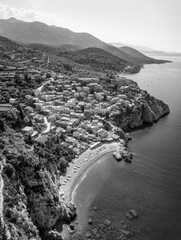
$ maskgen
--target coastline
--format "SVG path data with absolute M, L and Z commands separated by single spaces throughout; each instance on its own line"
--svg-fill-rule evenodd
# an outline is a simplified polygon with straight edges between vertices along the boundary
M 113 142 L 105 143 L 98 147 L 92 150 L 90 148 L 88 149 L 72 162 L 70 164 L 68 168 L 65 176 L 61 176 L 60 179 L 61 184 L 60 191 L 60 196 L 61 194 L 65 203 L 72 202 L 73 202 L 73 197 L 76 189 L 80 181 L 81 178 L 81 182 L 82 181 L 84 177 L 83 175 L 87 173 L 89 169 L 92 165 L 105 155 L 115 151 L 116 149 L 120 148 L 125 149 L 124 142 L 125 141 L 119 142 L 121 141 L 115 141 Z M 76 173 L 74 169 L 76 168 Z M 87 161 L 83 160 L 87 159 Z M 64 181 L 66 181 L 65 185 Z M 78 166 L 80 167 L 76 167 L 77 166 Z

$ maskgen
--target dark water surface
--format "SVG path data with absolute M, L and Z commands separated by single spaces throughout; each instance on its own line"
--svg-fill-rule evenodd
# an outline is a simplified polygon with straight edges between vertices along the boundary
M 146 90 L 154 96 L 168 103 L 171 111 L 170 115 L 162 119 L 151 127 L 131 133 L 133 139 L 129 144 L 129 150 L 135 153 L 133 164 L 127 164 L 123 162 L 118 162 L 110 155 L 104 156 L 99 162 L 95 163 L 77 188 L 74 195 L 74 201 L 78 208 L 79 221 L 83 229 L 88 227 L 86 218 L 90 216 L 92 206 L 96 205 L 98 209 L 96 212 L 96 223 L 99 224 L 106 218 L 110 219 L 119 232 L 121 225 L 121 220 L 125 218 L 125 213 L 130 209 L 134 208 L 138 211 L 139 217 L 137 220 L 130 221 L 130 229 L 135 232 L 134 240 L 181 240 L 181 57 L 168 57 L 174 62 L 160 65 L 148 65 L 138 74 L 132 75 L 130 78 L 136 81 L 141 88 Z

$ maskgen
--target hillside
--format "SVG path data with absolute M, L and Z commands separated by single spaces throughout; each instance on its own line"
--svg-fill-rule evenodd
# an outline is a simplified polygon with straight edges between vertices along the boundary
M 64 51 L 68 50 L 69 51 L 73 51 L 83 49 L 80 46 L 71 44 L 64 44 L 57 47 L 53 46 L 49 46 L 38 43 L 32 43 L 27 45 L 29 47 L 31 47 L 37 49 L 41 51 L 50 52 L 48 53 L 56 54 L 60 52 L 60 51 Z
M 142 65 L 145 64 L 150 64 L 154 63 L 158 64 L 159 63 L 164 63 L 169 61 L 162 60 L 158 60 L 153 58 L 147 57 L 147 56 L 132 48 L 128 47 L 124 47 L 118 48 L 107 44 L 103 46 L 103 49 L 113 54 L 118 57 L 127 61 L 133 64 L 138 64 Z
M 125 60 L 125 61 L 129 62 L 133 64 L 145 64 L 134 57 L 115 47 L 107 44 L 108 45 L 104 45 L 102 48 L 106 51 L 113 54 L 118 57 Z
M 154 51 L 154 49 L 144 46 L 140 46 L 131 44 L 128 44 L 116 42 L 113 42 L 109 44 L 118 48 L 125 47 L 125 46 L 133 48 L 141 52 L 148 51 Z
M 143 62 L 146 64 L 155 63 L 163 63 L 166 61 L 162 60 L 158 60 L 147 56 L 133 48 L 125 46 L 123 47 L 118 48 L 125 53 L 128 54 L 133 57 L 137 59 L 138 61 Z
M 5 19 L 0 19 L 0 35 L 1 35 L 15 41 L 29 44 L 30 43 L 38 43 L 46 45 L 55 46 L 59 46 L 65 44 L 70 44 L 79 45 L 83 48 L 95 46 L 95 47 L 99 47 L 104 43 L 100 40 L 93 36 L 87 33 L 76 33 L 68 29 L 54 26 L 49 26 L 46 24 L 39 22 L 26 22 L 13 18 L 9 18 L 11 19 L 3 20 Z
M 101 49 L 97 48 L 86 48 L 88 49 L 84 49 L 77 51 L 72 52 L 74 51 L 63 52 L 59 53 L 59 56 L 63 56 L 68 58 L 76 62 L 84 65 L 86 64 L 91 65 L 95 67 L 104 69 L 115 70 L 119 71 L 125 67 L 125 66 L 128 62 L 117 57 Z
M 37 43 L 42 45 L 54 47 L 60 50 L 78 50 L 92 47 L 95 48 L 100 48 L 124 60 L 133 64 L 138 64 L 142 65 L 146 63 L 161 63 L 157 60 L 140 57 L 140 55 L 137 59 L 135 52 L 132 56 L 131 52 L 127 53 L 124 49 L 124 51 L 120 48 L 115 47 L 104 42 L 99 39 L 88 33 L 77 33 L 65 28 L 53 26 L 49 26 L 46 24 L 39 22 L 25 22 L 14 18 L 6 19 L 0 19 L 0 35 L 8 38 L 19 43 L 29 44 L 33 44 L 35 48 L 39 48 L 42 46 L 36 46 Z M 52 49 L 53 53 L 58 51 Z M 50 51 L 50 49 L 47 50 Z
M 98 70 L 106 70 L 123 71 L 125 67 L 132 65 L 128 62 L 127 61 L 116 56 L 110 53 L 99 48 L 86 48 L 88 49 L 84 49 L 77 51 L 68 51 L 60 52 L 59 55 L 65 57 L 74 61 L 77 63 L 84 65 L 89 65 Z M 140 69 L 140 67 L 137 68 Z M 136 65 L 135 68 L 136 70 Z
M 1 37 L 0 35 L 0 49 L 3 50 L 8 51 L 12 51 L 18 48 L 19 47 L 21 47 L 19 45 L 12 41 L 4 37 Z
M 8 39 L 4 37 L 1 37 L 0 35 L 0 64 L 5 63 L 3 64 L 10 63 L 11 61 L 11 55 L 12 55 L 14 51 L 18 51 L 21 52 L 23 51 L 23 47 Z

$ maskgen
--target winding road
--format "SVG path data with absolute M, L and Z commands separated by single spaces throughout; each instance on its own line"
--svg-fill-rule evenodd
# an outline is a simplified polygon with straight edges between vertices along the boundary
M 3 211 L 3 192 L 4 182 L 2 176 L 3 165 L 4 159 L 1 161 L 0 162 L 0 228 L 4 229 L 2 228 L 4 228 L 4 224 Z
M 47 127 L 43 132 L 42 134 L 45 134 L 49 132 L 50 130 L 51 125 L 50 122 L 49 123 L 47 117 L 44 117 L 44 122 Z

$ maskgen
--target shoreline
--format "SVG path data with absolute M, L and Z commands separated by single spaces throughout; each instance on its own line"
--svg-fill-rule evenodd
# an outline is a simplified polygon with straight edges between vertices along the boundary
M 125 149 L 124 140 L 121 142 L 122 141 L 117 141 L 106 143 L 104 143 L 100 146 L 99 147 L 92 150 L 90 148 L 81 154 L 72 162 L 70 164 L 65 175 L 60 177 L 61 186 L 60 189 L 60 195 L 65 203 L 72 202 L 73 204 L 73 198 L 77 187 L 83 179 L 84 177 L 83 175 L 88 172 L 92 165 L 105 155 L 113 152 L 119 148 Z

